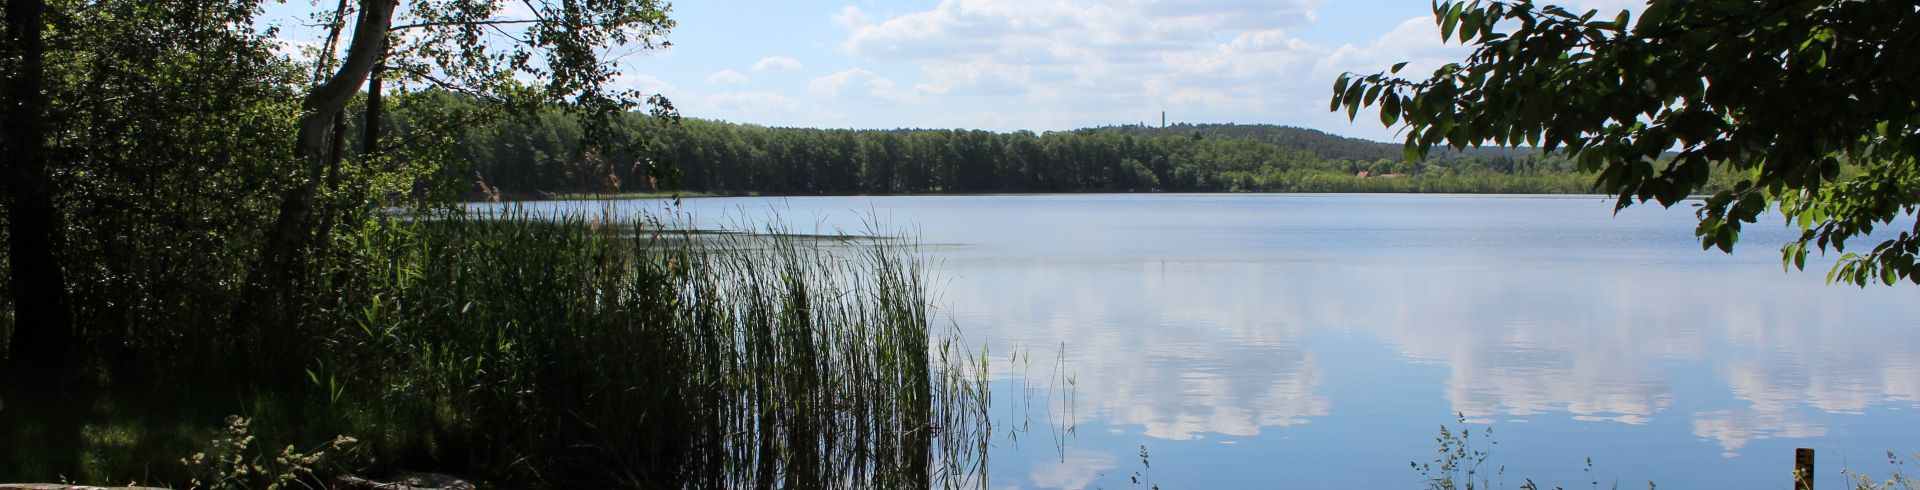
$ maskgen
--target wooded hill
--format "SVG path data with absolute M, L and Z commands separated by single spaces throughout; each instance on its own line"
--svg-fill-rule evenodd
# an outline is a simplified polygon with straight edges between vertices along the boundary
M 1518 150 L 1475 149 L 1463 152 L 1438 152 L 1421 162 L 1406 162 L 1398 145 L 1342 137 L 1307 129 L 1271 125 L 1181 124 L 1167 127 L 1115 126 L 1040 133 L 933 129 L 859 130 L 767 127 L 691 118 L 673 124 L 637 115 L 621 125 L 624 132 L 612 145 L 591 149 L 580 146 L 581 123 L 559 113 L 545 113 L 469 130 L 459 152 L 472 166 L 472 198 L 539 198 L 565 194 L 674 190 L 727 195 L 818 195 L 1031 192 L 1353 192 L 1588 193 L 1593 177 L 1575 172 L 1573 163 L 1561 157 Z M 647 158 L 675 169 L 671 182 L 648 181 L 643 163 Z

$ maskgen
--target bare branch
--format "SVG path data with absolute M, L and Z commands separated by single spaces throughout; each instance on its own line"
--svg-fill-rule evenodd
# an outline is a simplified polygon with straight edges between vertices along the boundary
M 541 19 L 513 19 L 511 20 L 487 20 L 465 21 L 446 21 L 424 22 L 394 26 L 388 29 L 392 31 L 399 31 L 416 28 L 433 27 L 491 25 L 531 24 L 545 21 Z

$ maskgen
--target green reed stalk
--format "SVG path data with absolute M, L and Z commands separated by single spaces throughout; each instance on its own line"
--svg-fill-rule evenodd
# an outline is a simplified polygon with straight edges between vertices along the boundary
M 921 256 L 910 246 L 887 240 L 817 240 L 778 232 L 716 236 L 664 231 L 641 223 L 604 223 L 581 218 L 514 215 L 490 219 L 452 218 L 370 228 L 358 241 L 358 269 L 343 276 L 339 297 L 326 297 L 315 310 L 340 312 L 325 333 L 313 379 L 350 380 L 343 404 L 353 427 L 382 432 L 370 436 L 396 463 L 458 460 L 474 467 L 499 468 L 505 478 L 535 482 L 607 482 L 641 486 L 866 487 L 962 486 L 983 481 L 986 389 L 983 369 L 950 337 L 935 339 Z

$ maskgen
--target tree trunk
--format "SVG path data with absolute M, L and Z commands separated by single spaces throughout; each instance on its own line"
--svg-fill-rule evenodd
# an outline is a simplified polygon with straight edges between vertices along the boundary
M 54 204 L 46 157 L 47 134 L 44 56 L 45 0 L 8 0 L 6 7 L 6 36 L 0 44 L 0 59 L 6 62 L 5 87 L 0 89 L 0 160 L 5 166 L 0 178 L 8 218 L 9 278 L 15 321 L 6 359 L 0 366 L 0 441 L 19 441 L 30 432 L 50 473 L 79 470 L 80 422 L 85 404 L 74 381 L 79 371 L 73 316 L 64 274 L 54 253 L 64 226 Z
M 361 150 L 362 158 L 376 156 L 380 152 L 379 143 L 383 113 L 382 75 L 385 69 L 383 48 L 381 59 L 376 61 L 368 82 L 365 116 L 363 123 L 363 145 Z
M 298 183 L 283 196 L 277 219 L 268 232 L 258 260 L 249 274 L 246 289 L 232 317 L 242 333 L 257 334 L 261 323 L 280 313 L 280 301 L 289 288 L 299 256 L 311 235 L 313 206 L 320 175 L 326 164 L 331 138 L 345 137 L 332 131 L 333 119 L 365 82 L 383 50 L 397 0 L 364 0 L 344 61 L 334 75 L 310 91 L 303 100 L 294 153 L 301 167 Z
M 346 150 L 345 146 L 348 127 L 347 112 L 343 110 L 337 113 L 334 119 L 330 149 L 325 174 L 324 187 L 330 193 L 337 192 L 340 185 L 342 166 Z M 325 257 L 331 252 L 329 239 L 336 215 L 340 212 L 337 206 L 331 207 L 323 206 L 318 227 L 313 236 L 317 239 L 317 255 Z M 307 264 L 303 261 L 295 269 L 303 271 Z M 302 254 L 310 257 L 316 254 Z
M 45 156 L 46 134 L 44 80 L 44 0 L 9 0 L 6 9 L 7 30 L 4 57 L 12 62 L 13 73 L 7 79 L 2 102 L 6 116 L 0 118 L 4 136 L 5 186 L 9 232 L 8 236 L 11 298 L 15 311 L 15 323 L 9 348 L 6 378 L 53 380 L 43 377 L 73 367 L 73 320 L 64 274 L 54 253 L 61 231 L 61 220 L 54 206 Z

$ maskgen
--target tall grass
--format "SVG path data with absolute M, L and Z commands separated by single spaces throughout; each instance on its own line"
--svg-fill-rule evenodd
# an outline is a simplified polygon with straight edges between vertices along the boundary
M 620 223 L 521 215 L 482 218 L 453 215 L 434 219 L 375 221 L 340 235 L 309 274 L 284 323 L 217 338 L 190 339 L 192 357 L 106 375 L 96 409 L 75 411 L 85 425 L 83 446 L 81 481 L 184 483 L 185 468 L 175 462 L 222 431 L 222 412 L 247 416 L 265 448 L 310 444 L 342 434 L 360 439 L 359 460 L 346 462 L 365 474 L 400 469 L 443 471 L 508 487 L 698 487 L 908 488 L 969 486 L 984 483 L 987 391 L 982 360 L 935 323 L 920 253 L 908 242 L 885 239 L 815 239 L 785 234 L 699 235 L 662 229 L 640 221 Z M 181 373 L 208 372 L 195 366 L 238 366 L 217 382 L 180 384 Z M 179 397 L 152 398 L 152 391 L 132 389 L 164 380 Z M 0 476 L 36 480 L 4 470 L 38 467 L 18 459 L 0 463 Z
M 390 429 L 360 436 L 399 460 L 505 470 L 499 476 L 517 481 L 701 487 L 909 487 L 966 482 L 985 461 L 968 436 L 985 425 L 983 381 L 957 343 L 936 336 L 919 255 L 910 247 L 886 240 L 820 242 L 785 234 L 702 236 L 663 231 L 640 222 L 606 223 L 571 217 L 508 216 L 497 219 L 458 218 L 378 227 L 352 243 L 362 268 L 336 286 L 345 293 L 313 307 L 334 321 L 307 380 L 350 409 L 346 426 Z

